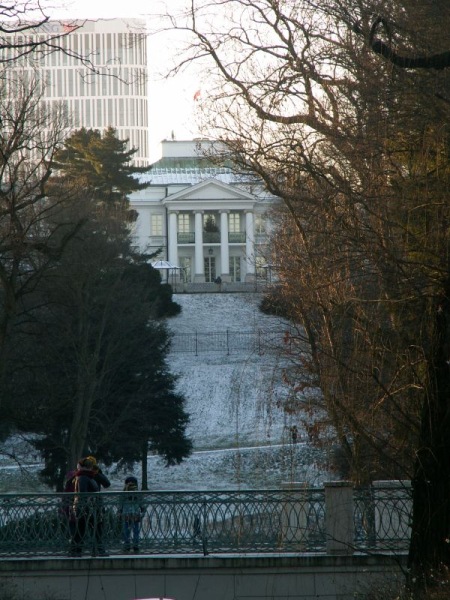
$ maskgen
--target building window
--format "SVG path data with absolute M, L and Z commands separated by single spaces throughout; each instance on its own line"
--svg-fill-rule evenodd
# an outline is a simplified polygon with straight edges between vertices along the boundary
M 97 107 L 96 126 L 101 127 L 104 125 L 103 120 L 102 101 L 101 99 L 97 99 Z
M 256 275 L 258 279 L 264 279 L 262 280 L 268 279 L 269 271 L 269 266 L 265 257 L 261 256 L 256 256 L 255 259 L 255 265 Z
M 215 214 L 203 214 L 203 243 L 220 243 L 220 234 L 219 227 L 217 226 Z
M 86 120 L 86 126 L 89 127 L 91 126 L 91 105 L 90 100 L 86 100 L 86 106 L 85 104 L 86 110 L 86 117 L 85 122 Z
M 213 283 L 216 278 L 216 266 L 215 257 L 213 256 L 207 256 L 204 258 L 204 262 L 205 282 Z
M 188 233 L 190 232 L 189 225 L 189 214 L 187 213 L 179 213 L 178 216 L 178 233 Z
M 266 232 L 266 224 L 265 220 L 262 215 L 255 215 L 254 226 L 255 230 L 255 234 L 265 234 Z
M 240 232 L 240 213 L 230 213 L 229 216 L 229 232 L 233 233 Z
M 191 264 L 192 266 L 192 261 L 190 257 L 179 257 L 179 265 L 181 268 L 181 278 L 184 283 L 190 283 L 192 280 L 192 274 L 191 276 L 192 269 Z
M 163 234 L 163 224 L 162 215 L 160 214 L 152 214 L 151 217 L 151 235 L 154 236 L 162 236 Z
M 215 214 L 208 213 L 203 215 L 203 225 L 204 231 L 209 232 L 217 232 L 220 230 L 219 229 L 216 222 L 216 218 Z
M 230 256 L 229 259 L 229 271 L 232 283 L 233 282 L 240 282 L 241 280 L 241 264 L 240 257 L 238 256 Z

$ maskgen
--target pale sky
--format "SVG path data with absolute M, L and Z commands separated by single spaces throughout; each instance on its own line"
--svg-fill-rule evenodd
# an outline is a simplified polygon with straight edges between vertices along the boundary
M 45 10 L 57 16 L 72 18 L 105 18 L 124 17 L 135 18 L 145 16 L 160 4 L 159 0 L 124 0 L 120 1 L 116 0 L 55 0 L 53 1 L 47 0 L 46 6 L 53 7 Z
M 195 106 L 194 95 L 199 88 L 198 82 L 192 77 L 186 74 L 170 80 L 161 80 L 161 69 L 170 58 L 170 45 L 163 49 L 161 38 L 157 41 L 150 37 L 148 41 L 149 51 L 148 69 L 149 73 L 149 120 L 151 160 L 159 158 L 159 143 L 162 139 L 170 138 L 173 132 L 176 139 L 190 139 L 198 135 L 194 120 Z M 43 4 L 45 13 L 56 19 L 79 19 L 88 18 L 93 19 L 122 17 L 129 18 L 145 18 L 155 14 L 164 12 L 166 5 L 172 11 L 185 4 L 186 0 L 46 0 Z

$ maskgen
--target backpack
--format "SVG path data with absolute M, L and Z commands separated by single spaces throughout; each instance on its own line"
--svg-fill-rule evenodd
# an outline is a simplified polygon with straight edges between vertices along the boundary
M 61 514 L 70 520 L 73 520 L 73 516 L 71 508 L 72 507 L 73 497 L 63 497 L 61 503 L 61 508 L 60 510 Z M 67 479 L 66 480 L 63 491 L 65 493 L 73 493 L 75 490 L 75 476 L 72 477 Z
M 73 493 L 75 490 L 75 477 L 71 477 L 73 478 L 67 480 L 64 487 L 64 493 Z

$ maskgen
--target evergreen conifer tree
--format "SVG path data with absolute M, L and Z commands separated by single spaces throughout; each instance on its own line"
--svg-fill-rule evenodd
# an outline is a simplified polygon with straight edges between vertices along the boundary
M 63 176 L 66 181 L 74 181 L 84 184 L 93 190 L 97 200 L 112 202 L 124 200 L 128 194 L 145 187 L 146 183 L 140 183 L 136 175 L 148 172 L 149 167 L 138 167 L 132 164 L 133 157 L 136 152 L 135 148 L 127 149 L 128 140 L 118 139 L 116 130 L 112 127 L 108 127 L 103 134 L 98 130 L 82 128 L 76 131 L 66 139 L 63 147 L 57 152 L 54 163 L 54 168 Z

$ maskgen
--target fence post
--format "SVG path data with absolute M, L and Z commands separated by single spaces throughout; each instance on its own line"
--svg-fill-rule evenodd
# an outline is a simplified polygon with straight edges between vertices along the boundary
M 351 482 L 340 481 L 336 482 L 328 482 L 324 484 L 325 492 L 325 517 L 326 543 L 327 553 L 332 555 L 341 554 L 353 554 L 354 537 L 353 500 L 353 486 Z
M 209 554 L 207 546 L 207 501 L 203 499 L 203 513 L 202 534 L 202 543 L 203 555 L 206 556 Z
M 295 551 L 304 551 L 306 547 L 308 528 L 307 517 L 308 509 L 307 502 L 304 494 L 300 495 L 296 494 L 292 501 L 283 500 L 282 517 L 282 529 L 280 543 L 282 547 L 285 543 L 289 547 L 295 546 Z M 304 482 L 289 482 L 280 484 L 283 491 L 303 491 L 308 488 L 308 484 Z

